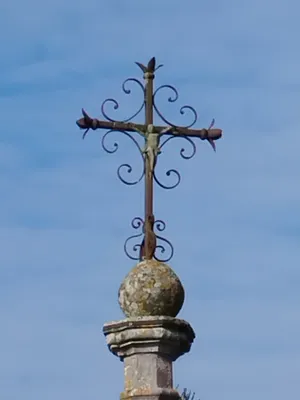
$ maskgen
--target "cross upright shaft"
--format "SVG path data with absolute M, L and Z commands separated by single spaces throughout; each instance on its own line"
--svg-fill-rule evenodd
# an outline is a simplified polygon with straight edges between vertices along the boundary
M 145 153 L 145 206 L 144 239 L 141 246 L 140 253 L 140 258 L 151 259 L 154 254 L 156 246 L 156 237 L 154 233 L 154 224 L 155 220 L 153 212 L 153 170 L 151 171 L 151 157 L 150 153 Z M 145 121 L 148 132 L 153 123 L 153 84 L 155 68 L 155 59 L 151 59 L 146 69 L 141 65 L 142 70 L 144 70 L 145 88 Z M 153 153 L 159 149 L 152 149 L 152 168 L 154 169 L 155 165 L 155 159 L 158 154 Z M 145 149 L 147 152 L 147 142 Z
M 80 129 L 85 129 L 84 137 L 88 130 L 107 129 L 111 131 L 137 132 L 145 139 L 145 146 L 141 153 L 143 154 L 144 162 L 145 188 L 145 212 L 143 226 L 143 230 L 144 236 L 142 244 L 140 246 L 140 260 L 145 259 L 149 260 L 155 257 L 156 241 L 156 235 L 154 232 L 154 225 L 155 221 L 153 209 L 153 183 L 155 176 L 155 169 L 157 158 L 160 153 L 160 140 L 163 135 L 168 135 L 186 138 L 191 137 L 197 137 L 203 140 L 208 140 L 215 151 L 215 145 L 214 141 L 222 137 L 222 129 L 212 129 L 213 121 L 209 128 L 197 130 L 186 127 L 179 127 L 170 124 L 167 126 L 157 126 L 153 125 L 153 115 L 154 109 L 157 111 L 154 101 L 155 94 L 153 88 L 153 81 L 155 77 L 155 72 L 161 65 L 156 68 L 154 56 L 146 66 L 140 63 L 135 63 L 140 67 L 144 74 L 144 92 L 145 124 L 138 124 L 130 122 L 109 120 L 105 121 L 90 118 L 83 109 L 83 117 L 76 122 Z M 115 109 L 117 104 L 115 101 Z M 165 118 L 161 118 L 166 122 Z

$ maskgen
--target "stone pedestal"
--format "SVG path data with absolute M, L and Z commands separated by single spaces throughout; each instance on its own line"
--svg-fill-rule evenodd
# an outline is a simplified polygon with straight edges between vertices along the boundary
M 195 336 L 191 327 L 186 321 L 170 317 L 156 316 L 131 318 L 120 321 L 108 323 L 104 325 L 104 332 L 110 351 L 124 361 L 125 379 L 125 384 L 124 391 L 121 395 L 121 400 L 172 400 L 180 399 L 180 395 L 173 387 L 172 362 L 185 353 L 189 351 Z
M 180 395 L 173 387 L 173 380 L 172 363 L 179 357 L 190 350 L 191 345 L 195 337 L 194 331 L 186 321 L 175 318 L 183 305 L 184 297 L 184 290 L 178 277 L 168 265 L 154 260 L 145 260 L 136 265 L 125 278 L 119 289 L 119 303 L 127 319 L 119 321 L 106 323 L 103 329 L 110 351 L 117 356 L 124 362 L 125 385 L 124 391 L 121 395 L 121 400 L 175 400 L 180 399 Z

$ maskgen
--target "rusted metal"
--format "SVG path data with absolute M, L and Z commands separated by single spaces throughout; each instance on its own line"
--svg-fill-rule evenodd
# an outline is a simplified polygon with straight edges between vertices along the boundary
M 76 121 L 77 126 L 81 129 L 87 130 L 91 129 L 94 130 L 99 129 L 103 129 L 121 131 L 126 130 L 124 131 L 132 132 L 141 131 L 145 128 L 145 124 L 139 124 L 127 122 L 120 122 L 102 121 L 97 119 L 93 119 L 89 117 L 83 108 L 82 112 L 84 117 Z M 163 132 L 166 128 L 166 126 L 153 126 L 153 133 L 158 133 L 167 136 L 182 136 L 197 137 L 203 140 L 212 140 L 214 141 L 220 139 L 222 136 L 222 129 L 202 129 L 198 130 L 182 127 L 172 126 L 172 131 Z M 85 132 L 83 138 L 84 138 L 87 132 Z
M 163 184 L 156 175 L 156 164 L 162 148 L 170 139 L 181 138 L 188 142 L 192 150 L 189 156 L 185 154 L 186 150 L 182 147 L 180 154 L 183 159 L 190 159 L 196 154 L 196 147 L 191 138 L 198 138 L 202 140 L 207 140 L 215 151 L 215 141 L 222 137 L 222 129 L 213 128 L 214 118 L 208 129 L 191 129 L 197 121 L 197 113 L 193 107 L 186 105 L 180 108 L 180 114 L 190 112 L 193 117 L 192 123 L 185 126 L 177 126 L 171 123 L 160 111 L 156 104 L 156 97 L 159 92 L 166 89 L 170 91 L 172 95 L 167 100 L 172 103 L 178 100 L 178 92 L 172 85 L 163 85 L 154 90 L 153 84 L 156 71 L 163 65 L 156 66 L 156 61 L 153 56 L 146 66 L 140 63 L 135 62 L 143 72 L 144 83 L 134 78 L 129 78 L 123 82 L 122 88 L 125 94 L 130 94 L 131 90 L 127 88 L 128 83 L 135 83 L 143 92 L 143 101 L 137 112 L 129 118 L 121 121 L 112 118 L 105 112 L 105 106 L 109 103 L 113 104 L 113 109 L 118 109 L 120 104 L 114 99 L 108 98 L 102 103 L 101 110 L 105 120 L 91 118 L 83 108 L 82 111 L 83 117 L 76 121 L 77 126 L 84 131 L 83 138 L 91 130 L 103 129 L 108 130 L 102 138 L 102 148 L 109 153 L 115 153 L 118 149 L 118 144 L 114 142 L 113 149 L 109 149 L 105 143 L 108 133 L 119 131 L 131 139 L 138 149 L 143 161 L 143 170 L 138 180 L 130 181 L 122 177 L 121 171 L 125 170 L 129 175 L 132 171 L 132 166 L 128 164 L 121 164 L 117 171 L 119 179 L 127 185 L 135 185 L 145 177 L 145 212 L 144 219 L 137 217 L 132 220 L 132 228 L 137 229 L 142 228 L 142 232 L 127 239 L 124 245 L 124 249 L 127 256 L 132 259 L 138 260 L 155 258 L 160 261 L 168 261 L 173 255 L 173 246 L 169 241 L 154 232 L 154 226 L 159 231 L 164 231 L 165 223 L 161 220 L 155 220 L 153 206 L 153 191 L 154 181 L 164 189 L 173 189 L 180 183 L 181 177 L 177 170 L 171 169 L 166 172 L 167 177 L 172 175 L 176 177 L 176 184 L 169 185 Z M 133 245 L 132 250 L 138 256 L 132 256 L 128 251 L 127 246 L 130 240 L 139 238 L 143 238 L 141 243 Z M 129 122 L 140 113 L 144 108 L 145 114 L 145 124 Z M 164 244 L 157 244 L 157 239 L 167 244 L 170 249 L 170 255 L 163 258 L 157 256 L 157 250 L 164 254 L 165 250 Z M 144 140 L 146 146 L 142 149 L 132 133 L 138 133 Z M 166 125 L 167 126 L 154 125 L 154 111 Z M 159 143 L 163 136 L 167 136 L 163 143 Z

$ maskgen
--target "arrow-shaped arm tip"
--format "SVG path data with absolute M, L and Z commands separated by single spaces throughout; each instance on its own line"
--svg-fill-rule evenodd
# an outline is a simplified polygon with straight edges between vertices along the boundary
M 83 135 L 83 140 L 89 129 L 91 129 L 96 130 L 98 121 L 94 119 L 93 119 L 86 113 L 84 109 L 82 109 L 83 118 L 81 118 L 75 122 L 80 129 L 85 129 L 85 131 Z
M 83 108 L 82 111 L 83 118 L 78 119 L 76 122 L 77 126 L 81 129 L 87 129 L 92 127 L 92 122 L 93 120 L 88 115 Z
M 205 136 L 204 134 L 202 140 L 209 139 L 213 140 L 217 140 L 221 138 L 222 136 L 222 129 L 215 128 L 213 129 L 205 130 Z
M 76 122 L 76 125 L 81 129 L 87 129 L 85 120 L 84 118 L 80 118 L 82 119 L 78 119 Z
M 202 138 L 205 140 L 206 139 L 210 144 L 215 152 L 216 152 L 216 147 L 215 140 L 217 140 L 221 138 L 222 136 L 222 130 L 220 129 L 216 129 L 217 128 L 213 129 L 208 129 L 207 132 L 206 137 Z

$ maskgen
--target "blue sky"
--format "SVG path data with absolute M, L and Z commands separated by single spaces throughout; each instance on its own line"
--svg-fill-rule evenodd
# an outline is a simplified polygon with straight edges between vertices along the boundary
M 175 383 L 194 389 L 202 400 L 237 400 L 297 398 L 300 394 L 299 372 L 300 364 L 299 284 L 300 188 L 299 184 L 300 108 L 299 4 L 296 0 L 252 1 L 235 0 L 181 1 L 85 0 L 40 2 L 12 0 L 0 6 L 0 104 L 1 108 L 0 175 L 2 194 L 0 198 L 0 309 L 2 321 L 0 335 L 0 398 L 6 400 L 117 399 L 123 385 L 123 365 L 107 350 L 102 331 L 103 322 L 123 318 L 117 302 L 117 288 L 133 264 L 123 253 L 123 242 L 131 233 L 130 220 L 143 212 L 142 186 L 126 187 L 118 181 L 115 171 L 121 162 L 131 162 L 136 169 L 140 166 L 136 149 L 120 137 L 120 150 L 114 155 L 107 155 L 100 147 L 101 132 L 92 132 L 84 142 L 75 123 L 83 106 L 92 116 L 100 116 L 100 105 L 106 97 L 115 97 L 121 102 L 116 118 L 122 118 L 135 111 L 138 103 L 138 91 L 130 98 L 122 93 L 121 84 L 128 76 L 141 77 L 134 61 L 147 62 L 153 55 L 166 66 L 157 72 L 157 84 L 174 84 L 181 95 L 178 102 L 164 109 L 170 119 L 183 125 L 187 120 L 179 115 L 180 106 L 187 103 L 197 108 L 199 128 L 207 127 L 213 117 L 224 133 L 215 155 L 207 143 L 197 141 L 197 155 L 190 161 L 180 159 L 181 141 L 166 147 L 159 167 L 178 168 L 183 176 L 180 186 L 172 191 L 156 190 L 156 215 L 168 224 L 164 235 L 174 243 L 175 255 L 170 263 L 181 279 L 186 289 L 186 300 L 180 316 L 191 323 L 198 336 L 190 352 L 175 363 Z

